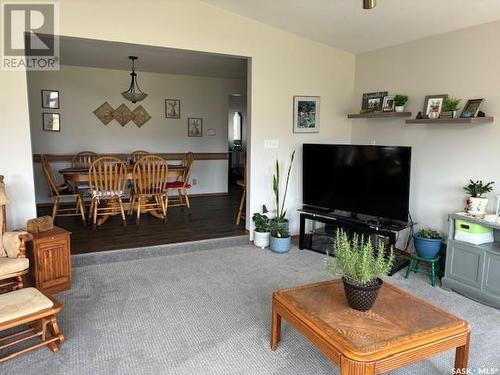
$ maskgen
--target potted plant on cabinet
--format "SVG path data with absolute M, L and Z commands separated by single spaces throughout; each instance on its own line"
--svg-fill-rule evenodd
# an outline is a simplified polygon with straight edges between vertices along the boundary
M 350 307 L 357 310 L 364 311 L 368 310 L 372 307 L 376 300 L 379 290 L 383 283 L 381 278 L 388 275 L 393 265 L 395 257 L 392 247 L 388 256 L 386 257 L 385 246 L 382 241 L 377 242 L 375 250 L 370 240 L 365 240 L 363 236 L 359 237 L 356 233 L 350 241 L 345 231 L 337 230 L 334 242 L 334 252 L 335 258 L 329 256 L 327 251 L 326 264 L 326 268 L 333 276 L 338 275 L 342 276 L 346 298 Z
M 271 229 L 270 246 L 271 250 L 277 253 L 285 253 L 289 251 L 291 247 L 291 237 L 289 232 L 287 228 L 283 226 L 283 223 L 277 221 L 271 222 Z
M 484 215 L 486 213 L 486 209 L 488 202 L 488 198 L 484 197 L 483 195 L 492 191 L 494 183 L 492 180 L 484 185 L 482 180 L 474 181 L 471 179 L 468 185 L 464 187 L 465 192 L 469 195 L 466 202 L 466 211 L 470 214 L 476 216 Z
M 456 118 L 457 116 L 457 112 L 459 108 L 459 103 L 461 102 L 461 98 L 451 97 L 446 99 L 445 99 L 443 103 L 443 110 L 440 115 L 441 118 Z
M 419 257 L 429 259 L 434 259 L 439 253 L 441 249 L 442 243 L 442 237 L 440 233 L 432 229 L 424 228 L 418 232 L 413 236 L 415 249 Z
M 270 223 L 271 227 L 271 235 L 270 244 L 271 250 L 284 253 L 275 247 L 282 243 L 281 247 L 288 242 L 288 247 L 286 251 L 290 250 L 291 240 L 289 232 L 288 220 L 286 217 L 286 212 L 285 205 L 290 175 L 295 155 L 295 151 L 293 151 L 291 156 L 290 163 L 287 174 L 283 197 L 281 200 L 280 189 L 280 172 L 279 161 L 276 159 L 275 168 L 275 172 L 273 175 L 273 192 L 275 197 L 276 213 L 276 217 L 272 219 Z
M 255 226 L 254 233 L 254 245 L 263 249 L 269 246 L 270 236 L 270 228 L 269 221 L 268 217 L 264 214 L 258 213 L 254 213 L 252 217 Z
M 399 94 L 394 97 L 395 112 L 404 112 L 404 107 L 408 100 L 408 96 Z

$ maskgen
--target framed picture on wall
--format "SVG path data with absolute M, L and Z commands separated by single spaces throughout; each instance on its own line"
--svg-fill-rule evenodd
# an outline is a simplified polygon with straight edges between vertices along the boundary
M 423 112 L 425 118 L 438 118 L 442 110 L 443 105 L 448 96 L 447 94 L 443 94 L 439 95 L 430 95 L 425 97 Z
M 201 118 L 188 118 L 188 136 L 191 137 L 202 137 L 203 135 L 203 119 Z
M 167 118 L 180 119 L 181 114 L 180 109 L 180 100 L 176 99 L 165 99 L 165 117 Z
M 49 113 L 46 112 L 42 113 L 42 128 L 44 131 L 59 132 L 60 132 L 61 128 L 61 118 L 59 113 Z
M 377 112 L 382 111 L 383 103 L 385 97 L 389 95 L 387 91 L 381 91 L 379 92 L 364 93 L 362 97 L 362 104 L 361 113 L 373 112 Z
M 294 96 L 293 121 L 293 133 L 318 133 L 320 125 L 320 96 Z
M 42 106 L 43 109 L 58 109 L 60 108 L 59 99 L 59 91 L 55 90 L 49 90 L 43 89 L 45 90 L 41 90 Z

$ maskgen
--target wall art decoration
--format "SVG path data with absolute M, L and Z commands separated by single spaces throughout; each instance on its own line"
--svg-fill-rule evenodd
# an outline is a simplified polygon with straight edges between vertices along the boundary
M 105 125 L 109 124 L 113 119 L 113 113 L 114 109 L 113 108 L 108 102 L 104 102 L 103 104 L 93 111 L 93 112 L 98 119 Z
M 168 118 L 176 119 L 180 119 L 181 115 L 180 106 L 180 100 L 176 99 L 165 99 L 165 117 Z
M 43 89 L 41 91 L 42 104 L 42 108 L 45 109 L 58 109 L 60 108 L 59 97 L 59 91 L 55 90 L 51 90 Z
M 142 105 L 137 106 L 132 112 L 133 116 L 132 120 L 136 125 L 138 128 L 142 127 L 145 123 L 151 119 L 151 117 L 147 111 L 142 107 Z
M 202 137 L 203 135 L 203 119 L 201 118 L 188 118 L 188 136 L 191 137 Z
M 482 99 L 469 99 L 464 107 L 460 117 L 463 118 L 472 118 L 477 116 L 481 105 L 483 103 L 484 99 L 480 98 Z
M 59 132 L 61 131 L 61 121 L 60 114 L 58 113 L 51 113 L 43 112 L 42 115 L 42 128 L 44 131 Z
M 443 105 L 444 101 L 447 99 L 448 95 L 446 94 L 441 94 L 437 95 L 429 95 L 425 97 L 423 112 L 424 117 L 434 119 L 439 118 Z
M 293 133 L 315 133 L 319 132 L 320 121 L 320 97 L 316 96 L 294 96 L 293 121 Z
M 388 96 L 388 91 L 382 91 L 380 92 L 364 93 L 362 99 L 362 104 L 361 113 L 374 112 L 378 112 L 382 110 L 383 103 L 384 97 Z
M 121 126 L 125 126 L 128 122 L 132 120 L 133 116 L 134 116 L 132 112 L 128 107 L 127 105 L 123 104 L 122 103 L 119 107 L 112 112 L 113 117 Z

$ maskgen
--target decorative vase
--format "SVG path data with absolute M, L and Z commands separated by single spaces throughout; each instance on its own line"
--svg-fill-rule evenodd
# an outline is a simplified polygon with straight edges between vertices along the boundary
M 280 253 L 285 253 L 289 251 L 291 247 L 291 236 L 285 237 L 280 238 L 272 236 L 270 238 L 270 247 L 273 252 Z
M 438 119 L 440 114 L 439 112 L 435 111 L 431 111 L 430 113 L 429 111 L 428 118 L 431 119 Z
M 404 112 L 404 106 L 395 106 L 395 112 Z
M 370 309 L 374 304 L 378 295 L 379 290 L 384 282 L 381 279 L 377 278 L 375 284 L 373 285 L 364 286 L 356 284 L 343 277 L 342 279 L 344 287 L 344 290 L 346 297 L 348 303 L 351 308 L 361 311 L 366 311 Z
M 269 246 L 270 240 L 270 232 L 260 232 L 254 231 L 254 245 L 263 249 Z
M 468 197 L 466 203 L 466 209 L 468 213 L 474 216 L 480 216 L 485 214 L 488 202 L 488 198 L 478 197 Z
M 420 237 L 420 233 L 417 233 L 413 236 L 415 249 L 419 257 L 428 259 L 432 259 L 436 258 L 440 251 L 442 246 L 442 239 L 429 239 Z

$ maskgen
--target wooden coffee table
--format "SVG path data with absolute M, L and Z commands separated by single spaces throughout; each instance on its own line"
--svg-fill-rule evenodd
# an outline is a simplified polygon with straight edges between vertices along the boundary
M 272 311 L 272 327 L 271 350 L 275 350 L 280 339 L 281 331 L 281 318 L 285 319 L 308 339 L 333 362 L 340 367 L 342 375 L 350 375 L 377 374 L 386 372 L 432 356 L 440 352 L 456 348 L 455 368 L 467 368 L 470 337 L 470 328 L 467 322 L 429 303 L 387 283 L 383 284 L 376 302 L 371 310 L 364 312 L 351 309 L 347 304 L 341 279 L 289 288 L 273 292 Z

